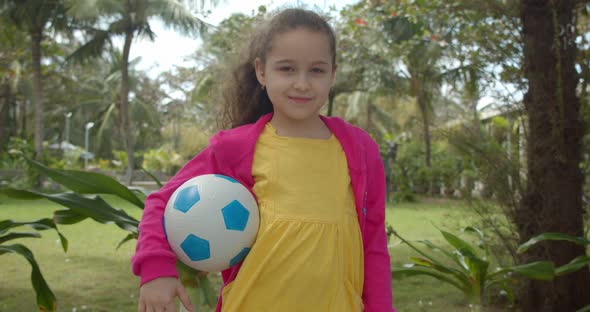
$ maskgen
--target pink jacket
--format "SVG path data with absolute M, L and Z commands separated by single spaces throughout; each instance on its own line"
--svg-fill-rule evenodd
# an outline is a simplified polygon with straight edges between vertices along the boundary
M 211 138 L 210 145 L 189 162 L 167 183 L 158 191 L 149 195 L 145 202 L 145 206 L 139 229 L 139 236 L 135 255 L 132 259 L 133 274 L 141 276 L 141 285 L 158 277 L 170 276 L 174 277 L 178 276 L 175 266 L 175 257 L 165 237 L 162 224 L 162 219 L 166 203 L 176 188 L 192 177 L 204 174 L 221 174 L 233 177 L 252 191 L 254 181 L 251 173 L 255 144 L 265 125 L 272 118 L 272 113 L 263 116 L 255 123 L 220 132 Z M 385 181 L 383 167 L 378 146 L 366 132 L 345 122 L 341 118 L 320 116 L 324 122 L 339 141 L 347 158 L 350 177 L 355 198 L 356 208 L 363 241 L 364 255 L 364 287 L 362 297 L 366 312 L 393 312 L 392 303 L 391 270 L 384 223 L 385 215 Z M 224 286 L 236 278 L 242 263 L 222 272 Z M 216 311 L 221 311 L 222 298 L 220 296 Z

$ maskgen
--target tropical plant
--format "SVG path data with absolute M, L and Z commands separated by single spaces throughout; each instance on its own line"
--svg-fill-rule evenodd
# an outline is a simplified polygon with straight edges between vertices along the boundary
M 523 253 L 527 251 L 534 246 L 542 242 L 547 241 L 553 241 L 568 242 L 587 247 L 590 246 L 590 240 L 583 237 L 577 237 L 569 235 L 563 233 L 553 232 L 544 233 L 531 238 L 526 242 L 519 246 L 517 250 L 518 253 Z M 587 266 L 590 264 L 590 257 L 587 252 L 586 256 L 585 254 L 577 257 L 570 261 L 568 266 L 561 267 L 562 269 L 556 271 L 557 275 L 564 275 L 568 273 L 574 272 Z
M 40 220 L 36 226 L 57 229 L 56 225 L 61 224 L 65 225 L 77 223 L 89 218 L 101 224 L 113 224 L 128 233 L 117 246 L 118 248 L 125 243 L 137 238 L 139 221 L 134 218 L 121 209 L 113 206 L 99 195 L 106 194 L 113 195 L 120 198 L 138 208 L 143 210 L 145 195 L 138 189 L 132 189 L 128 188 L 109 176 L 97 173 L 84 171 L 52 169 L 25 156 L 25 161 L 38 172 L 48 177 L 68 190 L 62 193 L 52 194 L 30 190 L 11 188 L 2 188 L 0 192 L 12 198 L 24 200 L 46 199 L 64 207 L 65 209 L 54 211 L 53 218 Z M 181 280 L 186 287 L 196 306 L 200 304 L 200 298 L 205 298 L 205 305 L 214 306 L 217 298 L 206 275 L 177 262 L 177 266 Z M 7 252 L 14 249 L 14 252 L 22 252 L 31 263 L 32 255 L 18 246 L 10 249 L 6 248 Z M 35 290 L 45 301 L 48 297 L 46 288 L 37 288 L 34 282 Z M 15 223 L 4 219 L 0 224 L 0 234 L 3 234 L 2 229 Z M 38 270 L 34 270 L 36 281 L 42 281 L 42 275 Z M 67 247 L 67 240 L 60 234 L 65 251 Z M 7 234 L 8 239 L 20 234 Z M 31 237 L 31 234 L 22 235 L 17 237 Z M 49 223 L 52 219 L 55 224 Z M 30 223 L 22 223 L 26 226 Z
M 118 108 L 120 115 L 120 126 L 123 133 L 127 157 L 127 183 L 131 182 L 134 165 L 134 151 L 133 132 L 129 108 L 129 58 L 131 46 L 135 37 L 145 36 L 153 40 L 155 35 L 150 24 L 154 18 L 158 18 L 166 25 L 187 34 L 202 33 L 206 28 L 206 24 L 192 14 L 183 2 L 174 0 L 132 0 L 120 1 L 116 0 L 86 1 L 70 1 L 69 13 L 87 24 L 85 30 L 91 35 L 90 39 L 71 55 L 70 59 L 82 60 L 100 56 L 105 51 L 105 47 L 110 43 L 113 37 L 120 36 L 124 37 L 123 54 L 121 64 L 121 82 Z
M 36 294 L 36 298 L 37 306 L 40 311 L 55 311 L 57 307 L 57 303 L 56 298 L 43 276 L 32 251 L 24 245 L 19 243 L 11 244 L 7 244 L 9 240 L 24 238 L 39 238 L 42 236 L 37 232 L 19 232 L 13 231 L 17 228 L 24 226 L 30 227 L 37 231 L 52 229 L 56 230 L 61 242 L 64 252 L 67 252 L 68 244 L 68 240 L 59 232 L 55 219 L 46 218 L 38 220 L 25 222 L 18 222 L 11 220 L 0 220 L 0 255 L 11 253 L 19 254 L 25 258 L 31 266 L 31 282 Z
M 590 246 L 590 240 L 583 237 L 578 237 L 556 232 L 551 232 L 545 233 L 533 237 L 519 247 L 517 251 L 523 253 L 542 242 L 547 241 L 553 241 L 568 242 L 587 247 Z M 590 257 L 587 252 L 586 255 L 579 256 L 571 260 L 568 264 L 561 267 L 556 270 L 556 275 L 559 276 L 569 274 L 584 268 L 587 268 L 590 263 Z M 576 312 L 586 312 L 590 311 L 590 305 L 587 305 Z
M 501 291 L 506 294 L 509 301 L 514 302 L 514 291 L 511 287 L 523 276 L 531 279 L 542 280 L 551 280 L 556 275 L 571 268 L 569 264 L 565 266 L 555 269 L 554 264 L 548 261 L 540 261 L 519 265 L 502 267 L 495 270 L 490 269 L 491 264 L 485 243 L 484 233 L 473 227 L 466 227 L 464 231 L 475 233 L 479 240 L 478 245 L 483 251 L 483 256 L 473 245 L 453 234 L 443 230 L 439 230 L 446 241 L 453 248 L 449 250 L 427 240 L 417 241 L 432 251 L 443 256 L 435 257 L 418 248 L 411 242 L 406 240 L 394 230 L 390 229 L 391 233 L 397 237 L 420 255 L 416 257 L 409 257 L 412 263 L 403 267 L 393 267 L 392 272 L 393 278 L 407 276 L 426 275 L 437 279 L 460 290 L 475 310 L 479 310 L 481 306 L 488 303 L 487 299 L 495 291 Z
M 65 2 L 60 0 L 50 1 L 44 1 L 28 0 L 24 1 L 14 0 L 0 0 L 0 15 L 7 16 L 12 22 L 29 35 L 32 66 L 34 115 L 35 158 L 41 159 L 43 152 L 43 134 L 44 130 L 43 123 L 43 103 L 44 99 L 43 92 L 43 81 L 41 64 L 42 52 L 42 43 L 49 26 L 54 30 L 62 30 L 68 28 L 68 20 L 66 14 L 66 7 Z
M 122 138 L 124 135 L 119 127 L 120 113 L 117 109 L 117 104 L 120 96 L 119 87 L 121 83 L 121 69 L 122 55 L 120 51 L 112 48 L 105 52 L 103 58 L 97 58 L 87 62 L 85 73 L 78 74 L 78 89 L 75 93 L 74 101 L 79 105 L 73 109 L 74 115 L 73 122 L 82 125 L 90 120 L 94 121 L 97 127 L 92 133 L 92 152 L 99 157 L 110 158 L 114 149 L 126 149 L 121 140 L 113 140 L 113 138 Z M 160 142 L 159 137 L 160 121 L 156 111 L 161 99 L 160 90 L 155 81 L 145 76 L 145 74 L 135 68 L 140 59 L 136 58 L 129 62 L 128 66 L 129 74 L 129 89 L 134 95 L 128 106 L 133 117 L 134 127 L 133 139 L 138 150 L 143 149 L 145 145 L 156 144 Z
M 7 17 L 0 15 L 0 45 L 0 137 L 0 153 L 6 150 L 6 144 L 11 136 L 15 136 L 18 131 L 18 119 L 17 108 L 18 102 L 16 98 L 17 91 L 23 80 L 23 61 L 26 56 L 26 45 L 21 38 L 27 34 L 17 29 L 17 27 L 9 22 Z

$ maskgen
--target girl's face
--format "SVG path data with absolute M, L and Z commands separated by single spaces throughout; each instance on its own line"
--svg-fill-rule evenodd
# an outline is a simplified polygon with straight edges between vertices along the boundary
M 267 53 L 265 65 L 257 58 L 255 64 L 257 77 L 261 85 L 265 86 L 274 109 L 274 118 L 293 124 L 304 124 L 310 121 L 318 120 L 319 111 L 325 103 L 334 80 L 336 66 L 332 62 L 332 54 L 327 35 L 321 32 L 313 31 L 303 28 L 298 28 L 278 35 L 273 39 L 271 51 Z

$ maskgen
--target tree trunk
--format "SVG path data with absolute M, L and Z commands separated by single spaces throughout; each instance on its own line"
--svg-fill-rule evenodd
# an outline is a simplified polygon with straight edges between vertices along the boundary
M 22 138 L 26 138 L 27 136 L 27 110 L 28 102 L 25 98 L 20 101 L 20 124 L 18 128 L 18 136 Z
M 425 162 L 427 167 L 431 167 L 431 141 L 429 129 L 428 110 L 424 98 L 422 94 L 420 94 L 417 99 L 421 112 L 423 124 L 424 139 L 425 149 Z
M 11 93 L 10 86 L 9 82 L 6 82 L 2 84 L 3 91 L 2 102 L 0 102 L 0 155 L 4 152 L 7 146 L 8 139 L 10 135 L 11 120 L 10 117 L 10 109 Z
M 43 157 L 43 95 L 41 65 L 41 44 L 43 27 L 35 27 L 30 31 L 31 41 L 31 48 L 33 76 L 33 89 L 34 111 L 34 142 L 35 158 L 40 161 Z
M 423 90 L 419 80 L 414 74 L 411 74 L 411 89 L 412 95 L 416 98 L 420 111 L 422 119 L 424 136 L 425 156 L 425 163 L 427 167 L 431 167 L 431 145 L 429 129 L 428 108 L 426 102 L 424 98 Z
M 583 178 L 579 165 L 581 158 L 581 141 L 583 129 L 579 114 L 580 104 L 576 94 L 578 79 L 574 66 L 576 53 L 575 38 L 574 0 L 521 0 L 520 11 L 523 28 L 525 76 L 528 80 L 528 91 L 523 99 L 529 117 L 527 187 L 516 218 L 521 243 L 542 232 L 560 232 L 576 236 L 583 236 L 582 182 Z M 528 281 L 522 296 L 522 311 L 575 311 L 590 303 L 588 288 L 590 284 L 590 271 L 586 268 L 548 282 Z M 523 262 L 538 260 L 552 260 L 558 267 L 578 256 L 585 254 L 585 248 L 566 242 L 550 242 L 533 249 L 522 257 Z
M 329 94 L 328 103 L 328 107 L 327 116 L 332 116 L 333 112 L 333 105 L 334 99 L 336 94 L 332 91 L 330 91 Z
M 129 28 L 126 33 L 123 51 L 122 67 L 120 104 L 119 109 L 121 116 L 121 129 L 122 129 L 127 156 L 127 162 L 126 175 L 125 179 L 127 184 L 130 185 L 132 181 L 132 175 L 134 167 L 134 162 L 133 158 L 134 156 L 133 133 L 132 126 L 129 114 L 129 102 L 128 98 L 129 88 L 129 79 L 128 70 L 129 56 L 131 45 L 133 38 L 133 30 Z

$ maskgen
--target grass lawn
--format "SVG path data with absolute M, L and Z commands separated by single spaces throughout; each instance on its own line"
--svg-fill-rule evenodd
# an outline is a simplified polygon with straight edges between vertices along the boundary
M 131 274 L 130 259 L 134 251 L 134 242 L 129 242 L 116 251 L 115 246 L 127 234 L 114 225 L 103 225 L 88 220 L 75 225 L 61 226 L 60 230 L 69 239 L 69 249 L 66 254 L 62 250 L 55 231 L 43 231 L 41 239 L 23 239 L 10 241 L 9 243 L 19 242 L 29 247 L 33 252 L 48 283 L 56 295 L 60 311 L 136 311 L 138 288 L 138 278 Z M 455 231 L 461 226 L 470 225 L 471 214 L 462 201 L 424 198 L 418 203 L 410 203 L 390 205 L 387 211 L 387 221 L 394 226 L 401 235 L 408 239 L 428 239 L 438 243 L 442 240 L 434 225 Z M 392 281 L 395 307 L 401 311 L 468 311 L 467 307 L 458 291 L 436 280 L 426 277 L 414 277 Z M 35 311 L 35 299 L 30 280 L 30 266 L 22 256 L 10 254 L 0 256 L 1 271 L 0 284 L 0 311 Z M 20 202 L 0 196 L 0 220 L 9 219 L 20 221 L 28 221 L 50 216 L 59 206 L 44 200 Z M 393 262 L 397 266 L 407 263 L 408 256 L 413 254 L 407 246 L 400 245 L 394 239 L 390 245 Z M 105 197 L 108 201 L 125 210 L 136 218 L 140 218 L 140 210 L 111 197 Z

